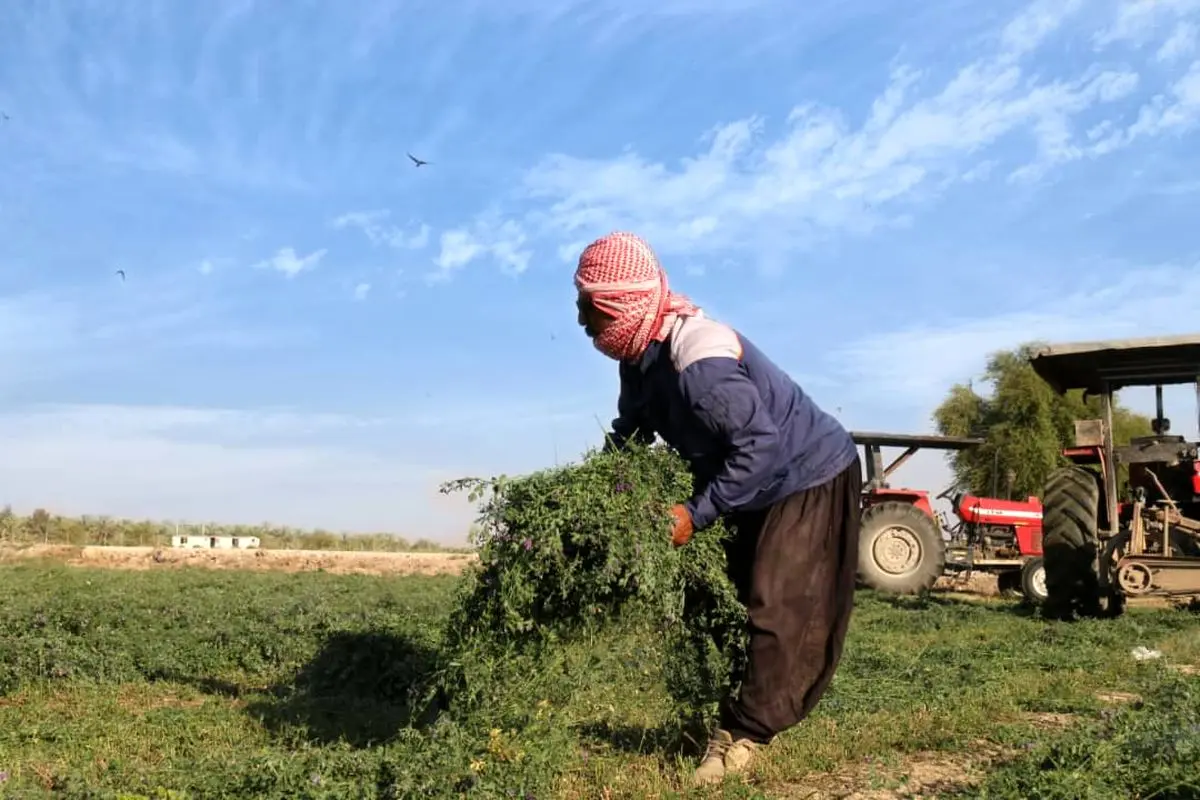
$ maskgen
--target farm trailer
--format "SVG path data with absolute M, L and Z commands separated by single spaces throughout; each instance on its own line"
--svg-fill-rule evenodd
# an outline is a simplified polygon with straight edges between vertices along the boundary
M 887 479 L 920 449 L 963 450 L 981 445 L 984 440 L 975 438 L 864 432 L 851 432 L 856 443 L 864 448 L 866 473 L 863 491 L 858 578 L 867 587 L 891 593 L 913 593 L 929 589 L 947 570 L 997 573 L 1001 587 L 1019 588 L 1029 601 L 1040 604 L 1046 596 L 1042 555 L 1042 505 L 1036 496 L 1019 501 L 982 497 L 948 488 L 934 498 L 950 500 L 956 520 L 951 527 L 940 513 L 934 511 L 928 490 L 891 487 Z M 905 451 L 884 467 L 882 447 L 902 447 Z
M 1200 463 L 1197 445 L 1169 432 L 1171 423 L 1163 414 L 1163 386 L 1189 384 L 1195 386 L 1200 407 L 1200 335 L 1047 345 L 1031 351 L 1030 362 L 1036 373 L 1059 394 L 1076 388 L 1100 399 L 1102 419 L 1075 422 L 1075 446 L 1063 452 L 1072 463 L 1053 472 L 1043 492 L 1047 599 L 1043 612 L 1054 618 L 1119 616 L 1128 597 L 1183 597 L 1200 595 Z M 1134 438 L 1128 445 L 1116 446 L 1113 440 L 1113 397 L 1121 388 L 1154 386 L 1157 407 L 1150 436 Z M 1123 503 L 1118 496 L 1117 469 L 1124 464 L 1128 470 L 1129 497 Z

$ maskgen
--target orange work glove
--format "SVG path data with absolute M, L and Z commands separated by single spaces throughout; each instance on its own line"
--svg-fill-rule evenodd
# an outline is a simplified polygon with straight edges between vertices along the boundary
M 677 547 L 687 544 L 691 540 L 694 530 L 692 521 L 690 516 L 683 504 L 678 504 L 673 507 L 671 512 L 674 521 L 672 531 L 672 544 Z

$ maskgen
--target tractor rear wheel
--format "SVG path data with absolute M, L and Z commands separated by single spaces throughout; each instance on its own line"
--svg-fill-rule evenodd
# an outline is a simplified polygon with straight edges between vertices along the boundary
M 1098 474 L 1077 465 L 1070 465 L 1052 472 L 1046 484 L 1043 502 L 1043 561 L 1045 572 L 1046 599 L 1042 605 L 1042 614 L 1048 618 L 1067 620 L 1076 616 L 1091 617 L 1106 616 L 1102 599 L 1108 599 L 1100 583 L 1098 523 L 1101 491 Z M 1113 603 L 1108 605 L 1115 610 L 1120 605 Z
M 876 504 L 865 509 L 862 514 L 859 545 L 859 579 L 869 588 L 895 594 L 913 594 L 929 589 L 945 569 L 945 543 L 935 520 L 910 503 L 892 501 Z

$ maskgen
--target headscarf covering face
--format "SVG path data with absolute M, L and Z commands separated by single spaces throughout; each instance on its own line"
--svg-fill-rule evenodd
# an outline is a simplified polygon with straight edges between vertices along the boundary
M 624 232 L 613 232 L 593 242 L 581 254 L 574 280 L 578 291 L 586 296 L 597 309 L 611 317 L 613 321 L 593 338 L 594 347 L 612 359 L 634 361 L 643 354 L 651 342 L 665 340 L 678 316 L 694 316 L 699 310 L 687 297 L 670 291 L 666 274 L 649 244 L 635 234 Z

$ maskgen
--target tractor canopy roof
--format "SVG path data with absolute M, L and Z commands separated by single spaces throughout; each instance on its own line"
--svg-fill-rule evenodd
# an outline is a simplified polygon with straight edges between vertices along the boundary
M 1192 383 L 1200 379 L 1200 333 L 1178 336 L 1070 343 L 1040 346 L 1033 349 L 1030 362 L 1035 372 L 1057 392 L 1062 393 L 1072 389 L 1083 389 L 1090 393 L 1114 392 L 1124 387 L 1166 385 Z

